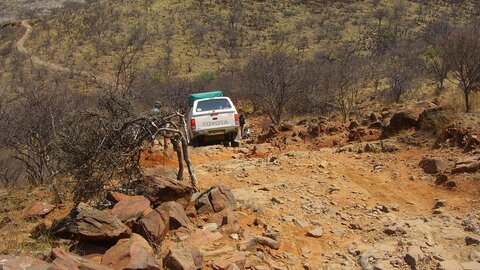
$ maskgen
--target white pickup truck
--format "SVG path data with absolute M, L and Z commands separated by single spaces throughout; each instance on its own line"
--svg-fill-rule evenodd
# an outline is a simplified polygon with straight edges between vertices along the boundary
M 209 140 L 222 140 L 226 146 L 229 144 L 234 147 L 238 147 L 240 142 L 240 133 L 239 128 L 240 124 L 238 112 L 230 98 L 224 96 L 218 91 L 212 92 L 194 94 L 190 95 L 191 108 L 188 117 L 188 126 L 189 138 L 193 145 L 200 145 Z

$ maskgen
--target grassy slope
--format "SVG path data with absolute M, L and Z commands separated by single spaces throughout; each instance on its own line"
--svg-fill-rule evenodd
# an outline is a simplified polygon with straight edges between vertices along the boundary
M 28 45 L 46 58 L 59 63 L 68 63 L 88 69 L 108 73 L 114 68 L 115 44 L 121 44 L 135 28 L 140 28 L 148 38 L 142 61 L 143 67 L 148 67 L 155 72 L 155 63 L 166 57 L 167 46 L 172 49 L 172 58 L 180 74 L 189 77 L 197 75 L 204 71 L 221 69 L 233 61 L 225 49 L 218 45 L 221 40 L 230 14 L 240 12 L 232 12 L 234 4 L 223 4 L 229 1 L 205 1 L 204 7 L 200 8 L 197 1 L 188 0 L 184 1 L 162 0 L 158 1 L 125 1 L 99 0 L 98 2 L 58 14 L 52 19 L 43 21 L 38 24 L 32 40 Z M 289 0 L 280 2 L 271 0 L 269 1 L 243 1 L 243 7 L 237 27 L 244 34 L 238 59 L 240 61 L 253 52 L 268 49 L 275 46 L 273 41 L 278 33 L 286 33 L 284 46 L 294 49 L 300 39 L 308 38 L 308 48 L 303 50 L 305 55 L 310 56 L 348 41 L 358 39 L 366 33 L 376 29 L 377 21 L 371 14 L 377 8 L 391 9 L 395 1 L 382 1 L 376 8 L 371 1 L 357 1 L 347 4 L 340 1 L 326 5 L 314 4 L 299 5 Z M 404 1 L 407 11 L 400 23 L 402 29 L 407 29 L 405 38 L 414 38 L 420 29 L 429 21 L 440 18 L 447 18 L 454 22 L 465 21 L 471 12 L 471 4 L 467 3 L 464 7 L 452 9 L 454 6 L 440 3 L 427 6 L 423 15 L 418 15 L 419 4 L 412 1 Z M 194 31 L 188 26 L 193 24 L 199 25 L 208 31 L 200 45 L 199 56 L 193 41 Z M 384 28 L 393 23 L 386 18 L 383 23 Z M 171 41 L 167 41 L 167 32 L 172 33 Z M 255 27 L 253 21 L 257 22 L 263 26 Z M 225 22 L 222 27 L 218 24 L 221 19 Z

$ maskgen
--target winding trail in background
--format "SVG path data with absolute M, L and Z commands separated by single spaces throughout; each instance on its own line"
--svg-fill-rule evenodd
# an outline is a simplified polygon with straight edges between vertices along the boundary
M 30 25 L 28 20 L 22 20 L 21 24 L 26 30 L 22 37 L 17 41 L 16 46 L 18 51 L 23 54 L 30 58 L 30 59 L 34 65 L 41 66 L 55 72 L 70 73 L 79 76 L 85 77 L 98 83 L 114 86 L 115 84 L 113 81 L 103 76 L 99 76 L 89 72 L 72 69 L 53 63 L 45 61 L 34 55 L 25 48 L 25 43 L 28 39 L 33 31 L 33 27 Z

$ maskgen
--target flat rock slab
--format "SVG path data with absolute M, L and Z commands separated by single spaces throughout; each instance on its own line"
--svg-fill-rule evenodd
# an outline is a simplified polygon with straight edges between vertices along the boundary
M 77 207 L 72 210 L 69 215 L 53 224 L 51 230 L 51 234 L 57 237 L 68 239 L 91 241 L 99 241 L 114 242 L 119 239 L 129 237 L 131 233 L 130 229 L 125 225 L 115 216 L 104 211 L 101 211 L 90 206 L 84 203 L 80 203 Z
M 471 156 L 458 159 L 455 164 L 455 166 L 452 171 L 452 173 L 474 173 L 478 171 L 480 171 L 480 155 L 474 155 L 476 156 Z
M 44 261 L 24 256 L 2 255 L 0 255 L 0 269 L 10 270 L 17 269 L 25 269 L 46 270 L 56 270 L 56 267 Z
M 190 199 L 195 190 L 194 188 L 184 182 L 178 181 L 176 180 L 153 176 L 144 176 L 139 183 L 138 190 L 145 196 L 156 206 L 160 205 L 161 203 L 171 201 L 175 201 L 185 206 L 190 203 Z
M 313 237 L 316 238 L 320 238 L 323 234 L 323 229 L 321 227 L 317 227 L 307 232 L 307 236 Z
M 464 270 L 480 270 L 480 263 L 475 261 L 471 261 L 473 262 L 469 262 L 461 263 L 461 267 L 462 266 Z
M 96 270 L 111 270 L 111 268 L 107 267 L 83 257 L 76 255 L 70 253 L 58 248 L 54 248 L 51 253 L 50 258 L 52 260 L 52 264 L 58 269 L 75 269 Z
M 248 253 L 244 252 L 236 251 L 236 252 L 229 254 L 227 254 L 218 258 L 213 261 L 213 269 L 218 270 L 224 270 L 233 265 L 234 265 L 241 269 L 244 269 L 246 261 L 246 254 Z
M 112 191 L 108 191 L 106 195 L 106 199 L 114 203 L 117 203 L 121 201 L 122 199 L 130 197 L 128 195 L 118 192 Z
M 26 214 L 25 214 L 27 218 L 44 217 L 52 211 L 55 207 L 56 206 L 48 203 L 37 201 L 31 208 L 27 210 Z
M 458 261 L 454 260 L 447 260 L 449 261 L 444 261 L 440 262 L 437 268 L 437 270 L 464 270 L 462 266 Z
M 135 220 L 141 216 L 150 206 L 150 201 L 143 196 L 128 196 L 124 197 L 117 203 L 115 205 L 111 211 L 112 214 L 118 217 L 121 221 L 125 222 L 128 221 Z

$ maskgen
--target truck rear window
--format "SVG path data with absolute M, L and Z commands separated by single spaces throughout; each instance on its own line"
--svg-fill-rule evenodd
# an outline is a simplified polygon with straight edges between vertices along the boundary
M 212 99 L 210 100 L 198 101 L 196 111 L 198 112 L 207 111 L 218 110 L 227 109 L 231 109 L 232 107 L 230 103 L 227 99 Z

